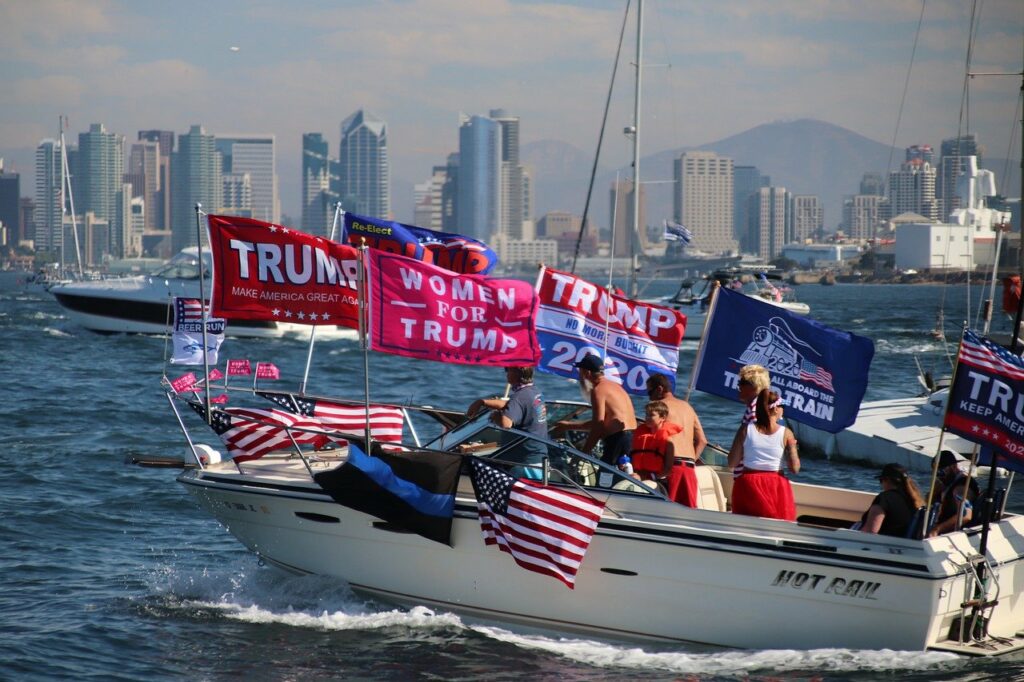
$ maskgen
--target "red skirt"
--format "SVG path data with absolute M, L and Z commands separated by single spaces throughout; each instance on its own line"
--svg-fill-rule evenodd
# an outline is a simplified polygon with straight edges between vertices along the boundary
M 668 481 L 668 497 L 678 503 L 695 508 L 697 504 L 697 482 L 694 468 L 692 464 L 673 464 Z
M 734 481 L 732 493 L 732 513 L 791 521 L 796 521 L 796 510 L 790 482 L 781 472 L 770 472 L 745 469 L 742 475 Z

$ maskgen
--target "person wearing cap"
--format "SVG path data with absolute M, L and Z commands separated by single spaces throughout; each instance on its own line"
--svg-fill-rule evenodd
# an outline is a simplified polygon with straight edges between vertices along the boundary
M 860 526 L 862 532 L 898 537 L 907 537 L 915 512 L 925 504 L 919 489 L 907 472 L 905 468 L 894 462 L 884 466 L 878 478 L 882 489 L 862 516 Z
M 592 411 L 591 419 L 586 421 L 563 420 L 556 424 L 559 433 L 569 430 L 585 430 L 589 432 L 586 441 L 580 449 L 589 454 L 600 440 L 603 445 L 602 461 L 614 467 L 620 456 L 630 454 L 633 433 L 636 428 L 636 417 L 631 399 L 621 385 L 604 377 L 604 362 L 598 355 L 588 354 L 573 365 L 578 369 L 580 383 L 590 400 Z
M 927 534 L 929 538 L 971 525 L 974 517 L 973 506 L 980 494 L 980 490 L 974 478 L 960 470 L 960 462 L 965 461 L 963 457 L 950 450 L 943 450 L 939 457 L 936 485 L 942 487 L 938 494 L 938 512 L 935 523 Z M 966 489 L 966 499 L 963 497 Z
M 735 468 L 742 463 L 743 471 L 734 481 L 732 493 L 732 513 L 793 521 L 797 519 L 791 484 L 781 471 L 784 457 L 789 470 L 794 474 L 799 472 L 800 464 L 795 437 L 789 429 L 778 423 L 784 411 L 779 393 L 765 388 L 758 394 L 755 413 L 755 421 L 737 433 L 729 453 L 728 466 Z

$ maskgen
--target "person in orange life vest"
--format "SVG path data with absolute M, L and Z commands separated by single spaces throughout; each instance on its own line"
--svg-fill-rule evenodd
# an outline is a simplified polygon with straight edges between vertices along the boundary
M 639 425 L 634 433 L 632 450 L 630 454 L 635 473 L 643 480 L 655 480 L 664 485 L 667 489 L 674 459 L 673 448 L 669 438 L 681 432 L 681 427 L 667 421 L 668 408 L 663 401 L 651 401 L 645 407 L 645 421 Z
M 736 434 L 728 459 L 728 466 L 734 467 L 742 463 L 743 471 L 735 480 L 732 493 L 732 513 L 793 521 L 797 520 L 791 485 L 781 471 L 783 458 L 792 473 L 799 473 L 800 464 L 795 437 L 790 430 L 778 423 L 783 413 L 782 401 L 775 391 L 764 389 L 757 396 L 754 423 L 748 425 Z
M 668 409 L 667 421 L 681 426 L 681 433 L 670 437 L 674 458 L 672 470 L 669 476 L 668 491 L 670 499 L 687 506 L 695 507 L 697 499 L 697 483 L 694 468 L 708 442 L 697 414 L 689 403 L 674 396 L 669 376 L 659 373 L 653 373 L 646 382 L 648 397 L 653 400 L 664 402 Z

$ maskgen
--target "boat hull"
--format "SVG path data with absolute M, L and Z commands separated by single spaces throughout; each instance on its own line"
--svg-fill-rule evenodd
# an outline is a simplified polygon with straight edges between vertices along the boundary
M 199 503 L 246 546 L 266 560 L 293 572 L 341 577 L 356 590 L 402 604 L 425 604 L 480 618 L 625 640 L 686 641 L 747 648 L 881 648 L 921 650 L 945 638 L 966 588 L 966 576 L 949 561 L 952 540 L 908 541 L 686 508 L 665 501 L 616 500 L 613 505 L 622 516 L 602 519 L 572 591 L 556 580 L 519 568 L 510 556 L 484 544 L 472 497 L 459 494 L 450 547 L 402 532 L 377 519 L 334 503 L 314 486 L 278 485 L 265 478 L 246 482 L 197 470 L 179 477 Z M 1000 569 L 999 581 L 1004 593 L 1019 601 L 1024 576 L 1014 559 Z M 1018 602 L 992 623 L 992 629 L 1009 635 L 1024 627 L 1024 611 Z M 1024 540 L 1020 519 L 989 541 L 1008 558 L 1014 555 L 1002 545 Z M 839 532 L 872 549 L 870 561 L 864 548 L 834 542 Z

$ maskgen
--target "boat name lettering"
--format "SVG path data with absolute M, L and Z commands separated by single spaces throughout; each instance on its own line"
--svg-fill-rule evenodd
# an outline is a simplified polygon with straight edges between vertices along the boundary
M 230 238 L 229 246 L 238 256 L 237 264 L 240 280 L 250 280 L 252 276 L 250 259 L 255 258 L 256 279 L 260 282 L 304 286 L 313 281 L 317 284 L 330 284 L 357 290 L 358 264 L 356 260 L 340 260 L 323 249 L 307 244 L 298 245 L 299 254 L 296 254 L 296 245 L 253 242 Z
M 802 590 L 819 592 L 843 597 L 858 598 L 870 600 L 876 600 L 875 594 L 882 584 L 878 582 L 859 580 L 851 580 L 840 577 L 832 577 L 822 574 L 812 574 L 788 570 L 781 570 L 770 585 L 774 587 L 789 587 Z
M 255 505 L 229 501 L 224 499 L 223 504 L 226 508 L 233 510 L 253 512 L 258 513 L 269 514 L 270 512 L 269 508 L 263 505 L 256 507 Z

